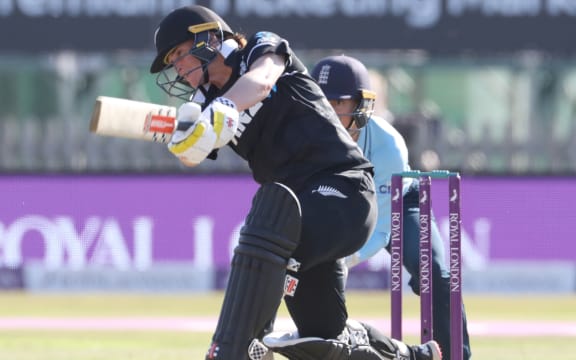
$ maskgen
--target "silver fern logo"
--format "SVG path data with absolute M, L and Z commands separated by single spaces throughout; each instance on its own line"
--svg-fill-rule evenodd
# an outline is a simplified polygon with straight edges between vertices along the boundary
M 318 193 L 324 196 L 333 196 L 341 198 L 347 198 L 347 196 L 340 192 L 340 191 L 333 187 L 324 185 L 320 185 L 317 189 L 313 190 L 312 193 Z

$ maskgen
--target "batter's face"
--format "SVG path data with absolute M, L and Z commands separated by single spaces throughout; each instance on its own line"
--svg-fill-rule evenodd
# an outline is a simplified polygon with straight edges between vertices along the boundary
M 167 57 L 168 62 L 173 65 L 179 76 L 185 79 L 191 87 L 198 88 L 201 84 L 203 77 L 202 64 L 200 60 L 189 53 L 193 45 L 193 40 L 189 40 L 175 47 Z

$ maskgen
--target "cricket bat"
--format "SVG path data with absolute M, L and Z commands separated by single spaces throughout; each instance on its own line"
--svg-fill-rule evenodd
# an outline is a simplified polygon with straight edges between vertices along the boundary
M 106 96 L 98 96 L 96 100 L 91 119 L 90 126 L 90 131 L 98 135 L 150 141 L 167 144 L 176 130 L 185 130 L 193 123 L 189 122 L 178 122 L 176 119 L 176 108 L 169 106 L 126 99 Z M 201 111 L 198 105 L 198 116 L 193 118 L 197 118 Z

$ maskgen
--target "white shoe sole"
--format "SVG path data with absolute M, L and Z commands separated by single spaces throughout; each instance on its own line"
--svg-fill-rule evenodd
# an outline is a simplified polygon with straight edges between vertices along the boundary
M 440 348 L 440 347 L 436 341 L 433 340 L 426 343 L 426 345 L 430 348 L 432 356 L 432 360 L 442 360 L 442 352 Z

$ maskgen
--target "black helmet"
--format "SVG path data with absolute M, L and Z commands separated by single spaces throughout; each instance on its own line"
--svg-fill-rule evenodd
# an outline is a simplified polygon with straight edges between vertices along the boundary
M 356 123 L 358 128 L 365 126 L 368 120 L 373 113 L 376 95 L 371 89 L 370 80 L 367 68 L 358 59 L 344 55 L 331 56 L 321 59 L 314 67 L 312 71 L 312 76 L 320 86 L 326 97 L 330 100 L 355 99 L 360 102 L 352 114 L 345 115 L 351 115 Z
M 214 31 L 233 34 L 232 30 L 220 16 L 206 7 L 196 5 L 175 9 L 162 19 L 154 35 L 154 42 L 157 50 L 157 54 L 150 68 L 150 73 L 158 73 L 167 65 L 166 61 L 166 57 L 173 48 L 182 43 L 190 39 L 195 39 L 196 50 L 201 51 L 208 47 L 208 31 Z M 202 54 L 198 54 L 203 60 L 205 60 Z

